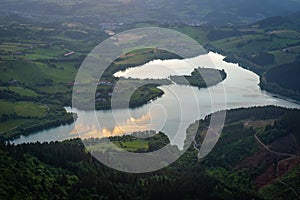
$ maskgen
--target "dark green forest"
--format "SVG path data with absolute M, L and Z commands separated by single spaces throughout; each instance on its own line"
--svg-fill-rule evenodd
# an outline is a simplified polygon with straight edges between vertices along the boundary
M 292 187 L 298 192 L 300 188 L 299 176 L 300 170 L 295 161 L 292 167 L 287 169 L 283 168 L 284 173 L 274 174 L 269 175 L 269 170 L 273 168 L 275 163 L 286 158 L 266 151 L 254 138 L 254 134 L 260 137 L 262 141 L 271 146 L 272 150 L 293 154 L 299 151 L 300 147 L 299 127 L 295 125 L 299 123 L 300 115 L 299 110 L 291 110 L 274 107 L 257 107 L 259 108 L 242 109 L 228 111 L 226 123 L 221 138 L 210 154 L 201 160 L 197 160 L 197 151 L 192 145 L 181 158 L 166 168 L 159 171 L 145 174 L 131 174 L 115 171 L 105 166 L 95 159 L 85 148 L 79 139 L 61 142 L 25 144 L 15 146 L 10 144 L 1 143 L 0 150 L 0 164 L 1 168 L 0 181 L 0 194 L 2 199 L 119 199 L 275 199 L 297 198 L 288 187 Z M 154 148 L 146 150 L 151 151 L 169 142 L 161 132 L 154 140 L 148 140 Z M 201 120 L 199 129 L 195 139 L 199 146 L 203 138 L 203 133 L 209 121 L 209 115 L 205 120 Z M 131 136 L 110 138 L 115 143 L 125 143 L 135 139 Z M 282 142 L 291 136 L 295 137 L 288 146 Z M 278 187 L 279 181 L 284 181 L 289 185 Z M 261 182 L 260 177 L 265 176 L 268 182 Z M 268 158 L 264 163 L 260 163 L 260 159 Z M 300 157 L 294 157 L 293 160 L 297 161 Z
M 162 170 L 143 174 L 132 174 L 116 171 L 104 165 L 94 158 L 91 152 L 97 151 L 97 144 L 102 140 L 93 138 L 85 141 L 93 144 L 89 152 L 80 139 L 57 142 L 14 145 L 8 142 L 15 138 L 51 128 L 73 123 L 77 116 L 72 113 L 67 113 L 64 107 L 72 105 L 72 95 L 76 74 L 84 59 L 95 46 L 110 36 L 108 33 L 116 34 L 129 29 L 145 27 L 158 27 L 176 30 L 193 38 L 208 51 L 217 52 L 225 56 L 224 61 L 235 63 L 258 74 L 260 78 L 260 88 L 276 95 L 282 95 L 300 101 L 300 23 L 299 2 L 290 0 L 245 1 L 241 0 L 165 1 L 113 0 L 65 1 L 5 0 L 1 2 L 0 17 L 0 199 L 176 199 L 283 199 L 300 199 L 300 110 L 270 106 L 234 109 L 226 111 L 226 122 L 219 140 L 212 150 L 205 158 L 199 159 L 198 154 L 208 130 L 210 115 L 195 123 L 200 125 L 192 145 L 178 160 Z M 158 49 L 142 49 L 125 53 L 111 64 L 99 81 L 95 96 L 95 107 L 99 110 L 111 109 L 111 97 L 115 84 L 121 79 L 113 76 L 116 72 L 141 65 L 156 59 L 181 59 L 177 55 Z M 119 148 L 136 153 L 156 151 L 171 142 L 164 133 L 157 133 L 152 137 L 145 139 L 127 135 L 108 138 Z M 130 91 L 136 83 L 144 83 L 131 96 L 129 107 L 134 108 L 142 106 L 164 94 L 158 86 L 171 84 L 170 80 L 162 79 L 153 84 L 153 80 L 128 79 L 123 79 L 124 90 Z M 215 78 L 211 77 L 209 83 L 205 82 L 198 70 L 210 75 L 213 69 L 198 68 L 186 76 L 170 76 L 171 80 L 179 84 L 187 84 L 201 88 L 217 84 L 227 78 L 225 70 L 219 70 L 221 77 Z M 119 108 L 125 108 L 120 98 Z M 97 153 L 106 154 L 102 151 Z

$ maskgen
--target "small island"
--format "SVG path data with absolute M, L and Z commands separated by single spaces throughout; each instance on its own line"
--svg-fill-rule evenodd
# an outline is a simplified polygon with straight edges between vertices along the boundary
M 171 76 L 170 75 L 170 79 L 177 84 L 182 85 L 188 85 L 200 88 L 206 88 L 217 84 L 221 82 L 226 79 L 227 75 L 225 71 L 223 69 L 221 70 L 214 69 L 210 68 L 206 68 L 198 67 L 200 68 L 195 68 L 191 75 L 177 76 L 179 75 Z
M 214 69 L 210 68 L 203 68 L 199 67 L 194 69 L 191 75 L 180 75 L 172 76 L 168 79 L 148 79 L 120 78 L 111 78 L 110 81 L 106 80 L 101 80 L 99 83 L 96 94 L 96 110 L 104 110 L 111 109 L 111 97 L 114 90 L 115 100 L 114 108 L 126 108 L 129 106 L 129 108 L 136 108 L 142 106 L 146 104 L 150 101 L 160 97 L 165 93 L 157 86 L 168 85 L 175 83 L 181 85 L 189 85 L 195 87 L 202 88 L 206 88 L 217 84 L 223 81 L 227 76 L 226 72 L 223 70 Z M 135 90 L 130 99 L 129 105 L 126 98 L 127 94 L 133 90 Z M 117 81 L 122 87 L 115 88 Z M 134 88 L 138 85 L 143 85 L 137 88 L 136 91 Z
M 136 108 L 144 105 L 148 103 L 152 100 L 154 100 L 162 96 L 165 93 L 157 87 L 164 85 L 170 85 L 171 81 L 168 79 L 147 79 L 141 80 L 143 79 L 123 78 L 119 78 L 114 80 L 113 84 L 99 85 L 97 88 L 95 99 L 95 105 L 97 110 L 106 110 L 111 109 L 111 99 L 114 94 L 114 108 Z M 128 95 L 133 91 L 134 91 L 130 97 Z M 127 103 L 129 97 L 129 105 Z

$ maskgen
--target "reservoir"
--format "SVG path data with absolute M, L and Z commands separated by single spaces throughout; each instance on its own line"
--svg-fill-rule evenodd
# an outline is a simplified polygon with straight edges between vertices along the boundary
M 259 86 L 259 76 L 252 72 L 241 67 L 237 64 L 224 62 L 224 56 L 211 52 L 210 53 L 193 58 L 182 60 L 153 60 L 141 66 L 130 68 L 125 71 L 116 72 L 115 76 L 128 78 L 129 77 L 142 79 L 149 78 L 166 78 L 172 75 L 188 75 L 192 72 L 194 68 L 200 67 L 220 69 L 224 69 L 227 74 L 227 78 L 222 82 L 209 88 L 200 88 L 174 84 L 158 87 L 164 91 L 163 96 L 141 107 L 133 109 L 118 109 L 106 111 L 83 111 L 68 107 L 66 111 L 78 113 L 77 125 L 74 124 L 63 126 L 34 133 L 28 136 L 23 136 L 11 142 L 16 144 L 34 142 L 41 142 L 60 141 L 73 138 L 107 137 L 149 130 L 160 131 L 164 132 L 170 139 L 177 137 L 171 142 L 179 147 L 182 147 L 185 137 L 186 130 L 190 124 L 216 111 L 245 107 L 272 105 L 280 106 L 288 108 L 300 108 L 300 106 L 291 100 L 282 98 L 278 98 L 278 96 L 261 90 Z

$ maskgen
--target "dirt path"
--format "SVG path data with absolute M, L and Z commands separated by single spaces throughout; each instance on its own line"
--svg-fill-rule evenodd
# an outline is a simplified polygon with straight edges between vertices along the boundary
M 201 150 L 197 147 L 199 146 L 198 143 L 197 144 L 195 137 L 194 140 L 194 149 L 197 149 L 195 150 L 199 151 Z
M 255 133 L 254 136 L 257 142 L 265 149 L 270 153 L 274 154 L 278 156 L 288 156 L 288 158 L 282 160 L 277 163 L 276 170 L 276 177 L 279 178 L 278 171 L 278 169 L 281 163 L 285 162 L 285 161 L 294 159 L 299 156 L 297 155 L 287 153 L 272 151 L 274 150 L 270 149 L 270 146 L 265 145 L 258 137 Z M 296 190 L 296 189 L 291 186 L 285 182 L 279 179 L 278 180 L 279 182 L 289 188 L 295 195 L 299 200 L 300 198 L 300 196 Z M 196 141 L 195 137 L 193 141 L 194 145 L 193 146 L 196 151 L 200 152 L 199 146 L 200 146 Z M 246 121 L 248 122 L 245 122 L 245 126 L 249 126 L 250 121 Z
M 263 149 L 265 149 L 271 153 L 275 154 L 279 156 L 284 156 L 295 157 L 293 158 L 297 157 L 297 155 L 286 153 L 278 152 L 271 150 L 269 146 L 265 145 L 257 136 L 258 135 L 254 134 L 255 139 L 259 142 L 257 143 L 261 143 L 259 144 L 265 148 Z
M 294 158 L 298 157 L 298 155 L 290 154 L 286 153 L 278 152 L 271 150 L 269 146 L 265 145 L 257 136 L 255 133 L 254 136 L 257 142 L 265 149 L 269 152 L 274 154 L 278 156 L 287 156 L 289 157 L 278 162 L 275 171 L 276 169 L 276 177 L 279 178 L 280 178 L 278 174 L 278 169 L 280 164 L 288 160 L 296 159 Z M 299 200 L 300 198 L 300 196 L 294 188 L 285 182 L 279 179 L 278 180 L 279 182 L 287 187 L 296 195 Z

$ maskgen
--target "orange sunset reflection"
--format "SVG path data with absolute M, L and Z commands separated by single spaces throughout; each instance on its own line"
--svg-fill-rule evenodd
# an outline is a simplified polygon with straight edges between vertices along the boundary
M 113 127 L 107 128 L 103 124 L 101 128 L 96 121 L 87 123 L 80 120 L 77 121 L 75 126 L 74 129 L 69 133 L 72 134 L 76 135 L 78 134 L 81 139 L 96 138 L 100 138 L 118 136 L 129 134 L 136 132 L 140 132 L 150 130 L 152 126 L 150 122 L 151 122 L 151 118 L 149 114 L 145 114 L 138 118 L 131 117 L 124 122 L 120 124 L 117 124 Z

